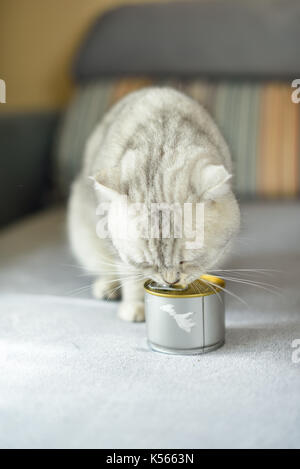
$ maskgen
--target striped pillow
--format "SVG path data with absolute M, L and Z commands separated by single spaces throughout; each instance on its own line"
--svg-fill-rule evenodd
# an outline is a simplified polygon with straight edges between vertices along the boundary
M 100 81 L 83 86 L 78 91 L 65 114 L 59 134 L 56 149 L 56 159 L 61 191 L 67 196 L 70 184 L 80 168 L 85 142 L 95 125 L 111 105 L 131 91 L 150 85 L 165 85 L 172 86 L 186 93 L 205 106 L 214 118 L 228 143 L 234 160 L 235 176 L 235 189 L 238 195 L 248 197 L 293 197 L 299 194 L 299 118 L 300 106 L 292 102 L 291 97 L 292 89 L 290 83 L 273 82 L 255 83 L 247 82 L 188 80 L 156 80 L 145 78 L 128 78 L 124 79 Z

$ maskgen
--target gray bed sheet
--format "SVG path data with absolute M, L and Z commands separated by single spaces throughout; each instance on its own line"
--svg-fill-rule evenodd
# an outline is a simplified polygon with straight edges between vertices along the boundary
M 15 225 L 0 233 L 0 448 L 300 448 L 300 442 L 300 340 L 300 289 L 299 273 L 300 259 L 300 207 L 298 202 L 264 203 L 242 203 L 242 229 L 231 258 L 224 267 L 230 269 L 276 269 L 272 272 L 248 274 L 249 278 L 279 286 L 282 290 L 276 294 L 260 288 L 228 283 L 228 287 L 233 294 L 240 296 L 246 305 L 233 296 L 227 295 L 226 308 L 226 345 L 217 351 L 203 356 L 185 357 L 165 355 L 149 351 L 145 337 L 145 324 L 126 324 L 116 317 L 117 303 L 92 300 L 89 288 L 91 279 L 83 275 L 68 249 L 65 226 L 65 212 L 63 208 L 54 209 Z

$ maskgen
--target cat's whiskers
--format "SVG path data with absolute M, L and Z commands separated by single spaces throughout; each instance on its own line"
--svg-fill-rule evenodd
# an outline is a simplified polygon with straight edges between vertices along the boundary
M 108 296 L 109 299 L 117 290 L 123 288 L 121 287 L 126 287 L 127 284 L 134 281 L 139 281 L 146 280 L 146 276 L 145 278 L 142 274 L 135 277 L 136 278 L 131 278 L 131 277 L 126 279 L 122 279 L 120 285 L 111 290 Z
M 104 275 L 121 277 L 123 276 L 136 275 L 138 271 L 132 270 L 131 266 L 127 266 L 122 263 L 108 264 L 101 262 L 99 268 L 101 269 L 101 264 L 103 264 L 103 269 L 104 270 L 96 270 L 98 271 L 86 269 L 85 267 L 76 264 L 61 264 L 62 266 L 71 267 L 79 270 L 83 272 L 76 276 L 81 277 L 91 277 L 96 275 L 100 276 Z M 112 267 L 109 271 L 104 265 L 109 265 Z
M 137 274 L 133 272 L 132 273 L 128 273 L 128 271 L 121 272 L 117 270 L 108 271 L 106 270 L 104 271 L 103 271 L 91 274 L 89 273 L 83 273 L 77 276 L 80 277 L 89 277 L 93 275 L 94 276 L 96 275 L 101 277 L 102 276 L 115 277 L 113 278 L 118 277 L 122 278 L 122 276 L 128 276 L 132 275 L 133 276 Z
M 106 280 L 108 284 L 113 283 L 119 283 L 121 284 L 116 287 L 116 289 L 121 288 L 123 284 L 130 281 L 132 282 L 142 280 L 147 278 L 143 276 L 143 274 L 136 273 L 128 276 L 128 272 L 125 278 L 125 276 L 113 277 L 110 279 L 106 279 Z M 72 296 L 83 292 L 90 289 L 91 288 L 91 284 L 89 282 L 89 284 L 79 287 L 73 290 L 71 290 L 67 292 L 67 296 Z M 105 276 L 108 272 L 104 272 Z M 117 273 L 119 272 L 115 272 L 113 273 Z
M 261 282 L 252 280 L 233 277 L 230 277 L 222 275 L 222 278 L 225 280 L 250 286 L 260 288 L 268 292 L 268 293 L 277 294 L 278 296 L 282 296 L 281 293 L 282 293 L 282 289 L 274 285 L 265 282 Z
M 93 274 L 95 274 L 95 272 L 80 265 L 76 264 L 59 264 L 63 267 L 68 267 L 69 269 L 69 267 L 83 271 L 87 273 L 88 272 L 90 272 L 91 276 Z
M 215 285 L 213 286 L 214 285 L 210 285 L 210 289 L 211 287 L 212 289 L 217 296 L 220 302 L 223 303 L 223 301 L 217 289 L 219 287 Z M 207 284 L 202 278 L 201 281 L 202 281 Z
M 281 290 L 281 288 L 276 285 L 263 281 L 263 282 L 259 280 L 255 280 L 252 278 L 245 278 L 238 276 L 227 276 L 229 275 L 223 276 L 225 275 L 221 274 L 223 279 L 227 278 L 229 280 L 238 280 L 247 282 L 251 283 L 255 283 L 261 285 L 262 285 L 273 288 L 279 290 Z
M 215 287 L 214 286 L 210 286 L 210 287 L 216 294 L 220 302 L 221 301 L 222 303 L 222 299 L 219 293 Z M 196 288 L 197 293 L 202 293 L 202 291 L 200 287 L 196 281 L 194 284 L 193 283 L 195 290 Z M 207 283 L 202 279 L 200 280 L 204 283 Z
M 265 274 L 272 273 L 277 272 L 275 273 L 280 273 L 284 272 L 282 270 L 272 269 L 262 269 L 258 268 L 246 269 L 243 268 L 239 269 L 213 269 L 209 271 L 212 272 L 237 272 L 252 273 L 256 273 Z
M 249 304 L 240 297 L 224 287 L 222 287 L 219 285 L 218 284 L 218 288 L 232 296 L 239 301 L 249 308 Z M 214 287 L 217 286 L 213 283 L 205 279 L 201 279 L 202 281 L 211 287 Z
M 71 290 L 67 292 L 66 293 L 67 296 L 73 296 L 89 289 L 90 289 L 90 284 L 83 286 L 77 288 L 73 290 Z

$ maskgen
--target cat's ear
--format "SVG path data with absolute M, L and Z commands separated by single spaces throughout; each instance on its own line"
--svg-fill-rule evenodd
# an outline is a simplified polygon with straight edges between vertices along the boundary
M 117 189 L 119 185 L 120 175 L 118 168 L 114 169 L 108 169 L 110 170 L 103 169 L 94 176 L 89 177 L 94 183 L 94 190 L 99 191 L 102 197 L 107 200 L 110 201 L 116 200 L 120 195 Z
M 203 167 L 197 167 L 197 164 L 194 172 L 193 170 L 192 183 L 200 197 L 204 200 L 214 200 L 227 194 L 231 190 L 231 186 L 230 181 L 232 176 L 226 169 L 223 165 L 207 164 Z

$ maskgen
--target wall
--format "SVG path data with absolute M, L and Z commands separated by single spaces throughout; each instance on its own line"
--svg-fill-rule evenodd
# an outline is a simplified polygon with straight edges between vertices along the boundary
M 72 83 L 69 73 L 72 57 L 85 32 L 95 17 L 109 8 L 130 3 L 145 3 L 145 0 L 0 0 L 0 78 L 5 80 L 7 87 L 6 96 L 7 100 L 6 104 L 0 104 L 0 112 L 13 111 L 33 111 L 54 110 L 62 108 L 68 100 L 72 92 Z

